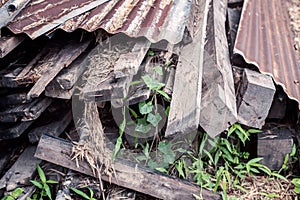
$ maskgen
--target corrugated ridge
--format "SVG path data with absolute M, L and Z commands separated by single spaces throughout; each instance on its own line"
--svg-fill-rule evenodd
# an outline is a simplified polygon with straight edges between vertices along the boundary
M 152 42 L 156 42 L 165 39 L 174 44 L 180 42 L 184 33 L 184 29 L 191 11 L 192 0 L 183 1 L 179 0 L 117 0 L 103 1 L 102 3 L 87 10 L 83 9 L 96 1 L 88 0 L 87 1 L 81 0 L 65 0 L 61 1 L 57 0 L 40 0 L 33 1 L 25 8 L 21 12 L 14 21 L 9 24 L 8 28 L 15 33 L 19 33 L 24 32 L 33 39 L 53 29 L 58 28 L 71 32 L 79 28 L 91 32 L 101 28 L 110 33 L 115 34 L 121 32 L 133 37 L 145 36 Z M 102 2 L 100 0 L 96 2 Z
M 291 33 L 289 27 L 289 20 L 287 10 L 285 3 L 280 0 L 259 0 L 253 1 L 245 0 L 240 24 L 234 49 L 234 53 L 243 56 L 243 57 L 247 63 L 255 65 L 263 73 L 271 75 L 277 84 L 281 85 L 289 96 L 291 98 L 298 101 L 300 98 L 300 83 L 299 85 L 300 75 L 299 64 L 297 61 L 293 47 L 291 37 Z

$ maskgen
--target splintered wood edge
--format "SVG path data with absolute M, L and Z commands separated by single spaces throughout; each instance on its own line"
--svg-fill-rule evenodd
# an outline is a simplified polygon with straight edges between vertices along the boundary
M 200 195 L 201 188 L 189 182 L 173 178 L 173 177 L 145 168 L 124 160 L 117 159 L 114 163 L 114 168 L 116 172 L 116 177 L 109 177 L 103 174 L 101 177 L 102 180 L 146 194 L 162 199 L 195 199 L 193 194 Z M 89 164 L 82 160 L 79 167 L 77 167 L 75 161 L 71 159 L 72 146 L 71 142 L 50 136 L 44 135 L 40 139 L 35 156 L 35 157 L 70 169 L 90 176 L 97 177 L 92 171 Z M 220 195 L 214 193 L 208 190 L 202 189 L 202 197 L 205 199 L 221 199 Z

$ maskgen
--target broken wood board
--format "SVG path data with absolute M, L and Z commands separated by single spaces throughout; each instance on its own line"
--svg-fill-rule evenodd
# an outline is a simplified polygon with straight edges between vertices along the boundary
M 69 110 L 64 110 L 64 114 L 61 114 L 57 116 L 54 116 L 55 118 L 51 120 L 51 118 L 48 122 L 48 124 L 44 125 L 34 128 L 32 128 L 28 134 L 28 138 L 30 143 L 34 143 L 38 142 L 42 134 L 46 134 L 54 136 L 58 136 L 65 130 L 72 120 L 72 112 Z M 50 117 L 52 116 L 46 115 Z
M 36 166 L 41 162 L 41 160 L 34 157 L 34 154 L 36 150 L 36 146 L 30 146 L 28 147 L 27 147 L 14 164 L 5 174 L 0 180 L 0 189 L 4 188 L 8 191 L 14 190 L 16 188 L 21 186 L 19 185 L 27 185 L 29 184 L 29 180 L 33 179 L 33 176 L 36 170 Z
M 135 190 L 139 192 L 153 196 L 162 199 L 194 199 L 193 194 L 200 195 L 200 187 L 188 182 L 171 177 L 133 164 L 120 160 L 116 160 L 114 165 L 116 177 L 109 177 L 103 174 L 101 178 L 105 181 L 113 183 L 120 186 Z M 80 162 L 79 169 L 76 165 L 75 161 L 71 160 L 72 148 L 72 144 L 68 141 L 44 135 L 43 135 L 39 143 L 35 156 L 40 159 L 42 159 L 85 174 L 96 177 L 91 170 L 90 165 L 85 162 Z M 222 199 L 218 194 L 214 194 L 208 190 L 202 189 L 202 195 L 204 199 Z
M 86 65 L 88 59 L 88 55 L 89 51 L 87 50 L 88 51 L 84 52 L 77 58 L 66 68 L 62 69 L 59 73 L 49 84 L 46 89 L 47 92 L 48 88 L 48 87 L 53 88 L 59 88 L 65 90 L 69 90 L 73 88 L 76 82 L 82 74 L 87 66 Z
M 136 74 L 145 56 L 146 55 L 151 44 L 151 42 L 144 38 L 140 38 L 142 39 L 136 39 L 135 42 L 136 42 L 131 51 L 125 54 L 120 55 L 120 56 L 116 63 L 115 62 L 114 71 L 115 77 L 118 78 L 130 76 L 132 76 Z
M 257 156 L 260 157 L 264 158 L 261 162 L 262 164 L 267 166 L 268 167 L 272 170 L 279 170 L 282 166 L 285 159 L 285 156 L 289 154 L 292 150 L 293 144 L 294 144 L 293 139 L 293 134 L 289 128 L 287 127 L 273 127 L 270 129 L 265 130 L 262 132 L 257 134 L 258 139 L 257 144 Z
M 2 58 L 4 57 L 14 49 L 25 40 L 26 37 L 23 35 L 15 35 L 11 36 L 8 36 L 0 37 L 0 58 Z
M 0 140 L 10 139 L 19 137 L 19 136 L 25 132 L 34 121 L 26 121 L 26 122 L 8 123 L 0 123 Z
M 210 137 L 215 137 L 237 121 L 237 116 L 236 101 L 232 69 L 230 62 L 229 52 L 226 34 L 225 22 L 226 20 L 227 0 L 221 0 L 219 1 L 213 1 L 209 8 L 208 21 L 208 25 L 206 29 L 206 38 L 203 69 L 201 106 L 200 117 L 200 125 Z
M 34 98 L 39 97 L 46 87 L 64 67 L 68 67 L 83 51 L 85 51 L 89 44 L 90 44 L 91 40 L 87 40 L 83 42 L 76 42 L 70 43 L 62 48 L 62 50 L 57 54 L 58 59 L 51 67 L 46 69 L 42 75 L 27 94 L 27 98 Z
M 245 69 L 243 74 L 242 83 L 239 91 L 238 92 L 237 102 L 238 112 L 238 121 L 242 124 L 252 127 L 256 128 L 261 129 L 264 124 L 267 117 L 272 104 L 274 95 L 276 91 L 276 89 L 272 79 L 270 76 L 248 69 Z
M 16 105 L 10 108 L 10 107 L 1 111 L 0 112 L 0 122 L 16 122 L 20 120 L 23 121 L 31 121 L 37 119 L 47 107 L 51 104 L 52 100 L 53 99 L 47 98 L 40 98 L 26 104 Z
M 205 44 L 205 31 L 207 24 L 207 20 L 210 0 L 204 0 L 195 4 L 201 12 L 203 16 L 196 32 L 197 33 L 193 38 L 193 42 L 183 47 L 179 56 L 179 60 L 176 69 L 173 93 L 170 108 L 168 119 L 167 127 L 165 135 L 167 137 L 173 136 L 179 133 L 182 134 L 187 134 L 191 132 L 196 134 L 198 129 L 200 117 L 200 109 L 202 86 L 203 61 L 204 53 L 203 48 Z
M 118 59 L 120 55 L 128 53 L 129 49 L 129 46 L 122 47 L 123 49 L 118 51 L 114 49 L 118 49 L 118 45 L 111 47 L 104 44 L 96 46 L 88 55 L 88 59 L 86 63 L 86 70 L 84 73 L 80 82 L 84 82 L 80 86 L 86 101 L 108 101 L 112 99 L 121 99 L 126 96 L 132 79 L 132 75 L 128 76 L 129 77 L 116 78 L 113 72 L 113 68 Z M 125 44 L 121 44 L 124 46 Z
M 1 108 L 7 107 L 11 107 L 12 105 L 23 104 L 29 103 L 33 100 L 29 100 L 25 97 L 27 97 L 27 92 L 26 88 L 23 92 L 23 90 L 18 90 L 10 92 L 4 93 L 6 94 L 1 94 L 0 99 L 0 108 L 3 107 Z
M 71 99 L 73 94 L 74 94 L 75 88 L 75 87 L 66 90 L 59 87 L 52 87 L 48 85 L 46 88 L 45 92 L 45 96 L 55 98 L 70 100 Z

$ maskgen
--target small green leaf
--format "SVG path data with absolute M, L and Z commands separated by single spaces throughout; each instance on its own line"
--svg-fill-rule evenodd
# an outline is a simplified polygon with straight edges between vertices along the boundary
M 58 184 L 58 182 L 53 180 L 47 180 L 46 183 L 51 184 Z
M 292 150 L 290 154 L 291 157 L 294 157 L 296 154 L 297 149 L 296 144 L 293 144 Z
M 43 183 L 47 182 L 46 181 L 46 177 L 43 171 L 39 165 L 37 165 L 37 170 L 40 178 Z
M 44 189 L 48 198 L 52 200 L 52 198 L 50 188 L 46 183 L 44 186 Z
M 288 179 L 281 175 L 277 173 L 274 173 L 273 171 L 272 175 L 278 178 L 283 180 L 288 181 Z
M 250 129 L 246 132 L 251 133 L 261 133 L 263 131 L 256 129 Z
M 19 197 L 21 195 L 24 190 L 21 188 L 17 188 L 12 192 L 12 196 L 15 198 Z
M 82 191 L 78 189 L 74 188 L 71 188 L 71 190 L 80 196 L 88 200 L 90 199 L 89 196 Z
M 161 76 L 163 76 L 163 71 L 161 66 L 155 66 L 154 68 L 155 72 Z
M 151 112 L 152 112 L 153 108 L 152 102 L 150 100 L 147 104 L 144 100 L 143 102 L 141 102 L 138 104 L 139 108 L 139 112 L 143 115 L 147 114 Z
M 300 188 L 299 187 L 295 187 L 297 188 L 294 188 L 294 192 L 297 194 L 300 194 Z
M 161 83 L 158 81 L 154 79 L 150 76 L 148 75 L 144 75 L 146 76 L 142 76 L 143 81 L 144 81 L 147 86 L 148 87 L 152 90 L 157 91 L 166 85 L 162 83 Z
M 161 115 L 158 113 L 155 114 L 155 115 L 151 113 L 149 113 L 147 117 L 147 121 L 153 125 L 155 127 L 157 126 L 162 119 Z
M 135 128 L 135 131 L 138 132 L 145 133 L 145 134 L 149 132 L 151 129 L 151 128 L 150 124 L 139 123 L 139 121 Z
M 133 81 L 129 84 L 132 86 L 137 85 L 142 83 L 142 81 Z
M 148 52 L 149 57 L 150 56 L 154 56 L 155 55 L 154 51 L 150 50 Z
M 169 116 L 170 108 L 170 106 L 168 106 L 165 111 L 165 115 L 168 116 Z
M 167 101 L 171 101 L 171 99 L 167 93 L 162 90 L 157 90 L 157 94 L 158 93 L 164 97 L 165 97 Z
M 43 189 L 43 185 L 39 182 L 34 180 L 30 180 L 31 183 L 40 189 Z
M 138 115 L 133 109 L 129 108 L 129 110 L 133 117 L 136 119 L 138 118 Z
M 111 160 L 114 161 L 115 158 L 119 151 L 121 147 L 122 141 L 122 136 L 119 136 L 116 142 L 116 144 L 112 154 Z
M 163 173 L 168 173 L 168 172 L 165 168 L 159 167 L 154 169 L 156 170 Z

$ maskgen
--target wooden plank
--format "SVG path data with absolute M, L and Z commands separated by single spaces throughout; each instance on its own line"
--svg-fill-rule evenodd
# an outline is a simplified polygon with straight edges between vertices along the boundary
M 276 89 L 271 76 L 266 75 L 249 69 L 245 69 L 243 75 L 242 84 L 238 93 L 238 101 L 237 105 L 238 109 L 238 121 L 242 124 L 246 125 L 250 127 L 253 127 L 261 129 L 264 124 L 267 117 L 273 101 L 274 96 Z
M 73 94 L 75 90 L 75 85 L 73 88 L 69 89 L 63 89 L 60 87 L 55 86 L 57 85 L 53 85 L 49 86 L 49 84 L 46 88 L 45 92 L 45 96 L 55 98 L 63 99 L 67 99 L 67 100 L 71 99 Z
M 48 87 L 53 88 L 60 88 L 64 90 L 68 90 L 72 89 L 76 82 L 85 70 L 89 51 L 85 51 L 87 52 L 84 52 L 73 62 L 66 68 L 62 69 L 59 73 L 49 84 L 46 89 L 46 91 Z
M 173 178 L 145 168 L 127 162 L 122 160 L 115 160 L 114 167 L 116 172 L 116 176 L 111 177 L 111 183 L 124 187 L 162 199 L 194 199 L 193 194 L 200 195 L 200 187 L 185 181 Z M 35 155 L 36 157 L 68 168 L 88 175 L 95 176 L 90 167 L 86 162 L 80 162 L 79 169 L 76 165 L 75 161 L 71 160 L 72 145 L 70 142 L 63 140 L 44 135 L 40 141 Z M 220 195 L 214 194 L 202 188 L 202 195 L 204 199 L 221 199 Z M 103 174 L 101 177 L 104 181 L 110 181 L 110 178 Z
M 120 55 L 120 57 L 115 64 L 114 69 L 114 73 L 116 78 L 131 76 L 135 75 L 137 73 L 140 66 L 151 44 L 151 42 L 146 39 L 142 38 L 143 39 L 136 39 L 136 42 L 134 46 L 131 51 L 125 54 Z
M 213 1 L 209 11 L 208 22 L 208 26 L 206 30 L 206 38 L 204 62 L 203 75 L 202 82 L 203 80 L 203 88 L 201 100 L 200 122 L 200 126 L 213 138 L 228 128 L 229 126 L 237 121 L 237 114 L 235 93 L 232 69 L 230 62 L 229 52 L 226 34 L 225 22 L 226 20 L 227 0 L 221 0 L 219 1 Z
M 27 97 L 27 91 L 25 90 L 16 90 L 18 91 L 14 91 L 3 94 L 1 94 L 0 99 L 0 107 L 5 108 L 3 107 L 13 106 L 11 105 L 24 104 L 29 103 L 33 100 L 29 100 L 25 97 Z
M 25 40 L 26 37 L 23 35 L 15 35 L 11 36 L 8 36 L 0 37 L 0 58 L 2 58 L 4 57 L 14 49 Z
M 20 120 L 23 121 L 29 121 L 37 119 L 46 108 L 51 104 L 52 100 L 53 99 L 47 98 L 40 98 L 26 104 L 16 105 L 10 108 L 0 111 L 0 122 L 16 122 Z
M 55 117 L 54 119 L 50 120 L 48 120 L 48 124 L 33 128 L 32 128 L 28 134 L 28 138 L 30 143 L 34 143 L 38 142 L 42 134 L 46 133 L 53 136 L 58 136 L 65 130 L 72 120 L 72 112 L 67 110 L 63 110 L 65 114 L 61 114 L 57 116 L 53 116 L 47 115 L 50 119 L 50 117 Z
M 88 46 L 91 41 L 92 40 L 87 40 L 85 41 L 80 43 L 80 42 L 75 43 L 70 42 L 69 44 L 62 48 L 62 49 L 58 54 L 57 56 L 58 58 L 51 68 L 47 68 L 42 75 L 28 93 L 26 98 L 35 98 L 39 96 L 44 91 L 46 87 L 64 67 L 68 67 Z
M 282 167 L 285 156 L 291 152 L 294 143 L 293 140 L 293 134 L 290 129 L 289 127 L 285 127 L 281 126 L 282 127 L 272 127 L 268 128 L 262 132 L 257 134 L 258 138 L 257 145 L 257 156 L 259 157 L 263 157 L 264 159 L 260 162 L 270 168 L 272 170 L 278 170 Z
M 33 122 L 34 121 L 29 121 L 25 122 L 9 123 L 0 123 L 0 140 L 10 139 L 19 137 L 20 135 L 24 133 Z
M 239 25 L 239 24 L 241 13 L 242 8 L 240 7 L 236 7 L 238 8 L 228 8 L 228 23 L 230 31 L 229 33 L 230 43 L 229 48 L 230 46 L 230 55 L 232 58 L 233 52 L 233 50 L 236 38 L 237 32 Z
M 203 56 L 204 56 L 203 48 L 205 43 L 205 31 L 210 0 L 206 0 L 197 3 L 193 6 L 197 6 L 203 15 L 196 32 L 197 33 L 193 38 L 193 42 L 183 47 L 180 54 L 175 76 L 174 87 L 170 108 L 167 127 L 165 135 L 167 137 L 178 135 L 177 133 L 182 134 L 186 134 L 192 132 L 196 135 L 198 128 L 199 124 L 200 112 L 200 107 L 202 87 Z
M 36 170 L 36 165 L 40 163 L 42 161 L 41 160 L 34 157 L 34 154 L 36 150 L 36 146 L 28 146 L 20 156 L 13 166 L 10 168 L 0 180 L 0 189 L 4 188 L 8 191 L 10 191 L 20 186 L 21 185 L 27 185 L 29 184 L 29 180 L 33 179 L 33 176 Z

